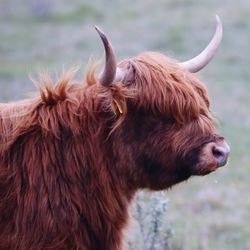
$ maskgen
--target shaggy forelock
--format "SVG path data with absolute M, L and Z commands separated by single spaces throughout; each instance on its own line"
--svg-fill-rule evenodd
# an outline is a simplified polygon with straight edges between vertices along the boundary
M 179 124 L 183 124 L 191 120 L 199 118 L 200 114 L 210 117 L 209 105 L 209 101 L 206 89 L 193 75 L 186 70 L 180 67 L 177 62 L 159 53 L 151 52 L 146 52 L 131 60 L 123 61 L 120 65 L 120 67 L 130 68 L 132 67 L 134 71 L 134 82 L 128 82 L 134 92 L 136 104 L 150 112 L 157 114 L 163 114 L 174 119 Z

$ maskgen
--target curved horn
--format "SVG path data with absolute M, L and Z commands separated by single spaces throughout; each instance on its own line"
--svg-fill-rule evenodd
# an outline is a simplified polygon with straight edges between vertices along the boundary
M 107 86 L 111 85 L 115 78 L 116 74 L 116 69 L 117 65 L 115 55 L 111 44 L 105 34 L 99 28 L 95 26 L 95 28 L 99 35 L 103 43 L 103 44 L 105 51 L 105 58 L 106 56 L 105 62 L 105 66 L 104 70 L 99 78 L 100 83 L 105 86 Z
M 219 17 L 219 16 L 216 15 L 217 27 L 214 35 L 212 39 L 206 48 L 197 56 L 185 62 L 180 63 L 180 65 L 186 68 L 189 72 L 193 73 L 197 72 L 206 66 L 212 59 L 215 55 L 220 45 L 222 38 L 223 30 L 221 21 Z

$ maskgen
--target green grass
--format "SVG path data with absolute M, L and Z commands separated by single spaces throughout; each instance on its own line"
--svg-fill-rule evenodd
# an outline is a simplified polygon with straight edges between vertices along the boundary
M 169 200 L 166 218 L 166 227 L 172 229 L 171 250 L 205 250 L 209 249 L 224 250 L 245 250 L 250 249 L 250 198 L 249 194 L 250 176 L 249 172 L 250 166 L 250 73 L 249 69 L 250 61 L 249 39 L 250 35 L 250 4 L 249 0 L 231 1 L 158 0 L 132 1 L 113 0 L 108 2 L 97 0 L 93 0 L 88 3 L 80 0 L 72 2 L 64 0 L 58 1 L 48 9 L 44 15 L 36 15 L 27 1 L 17 8 L 20 4 L 18 0 L 0 2 L 0 84 L 1 88 L 0 97 L 2 101 L 14 100 L 25 97 L 26 93 L 34 90 L 34 86 L 28 78 L 28 73 L 36 74 L 38 69 L 51 69 L 51 72 L 60 71 L 63 65 L 81 63 L 83 70 L 90 56 L 97 58 L 103 57 L 102 45 L 93 27 L 98 24 L 110 37 L 120 59 L 135 55 L 146 50 L 156 50 L 164 52 L 180 60 L 185 60 L 199 52 L 207 43 L 213 34 L 215 26 L 215 14 L 220 14 L 224 27 L 224 36 L 222 45 L 218 55 L 208 67 L 198 75 L 207 85 L 212 101 L 212 107 L 213 111 L 220 121 L 220 130 L 230 143 L 232 150 L 230 165 L 206 177 L 195 177 L 185 183 L 179 185 L 168 192 L 167 196 Z

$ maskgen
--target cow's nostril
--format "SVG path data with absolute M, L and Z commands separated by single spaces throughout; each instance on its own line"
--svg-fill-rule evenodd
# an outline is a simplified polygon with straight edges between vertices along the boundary
M 223 157 L 224 153 L 221 149 L 220 147 L 214 147 L 213 150 L 213 154 L 216 158 L 219 157 Z
M 218 167 L 223 166 L 227 163 L 228 158 L 230 151 L 229 146 L 227 145 L 224 146 L 226 147 L 219 146 L 215 146 L 213 147 L 212 152 L 217 161 Z

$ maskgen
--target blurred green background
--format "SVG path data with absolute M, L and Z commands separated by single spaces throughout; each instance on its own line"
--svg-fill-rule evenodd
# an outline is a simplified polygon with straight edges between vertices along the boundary
M 220 15 L 224 28 L 224 38 L 217 57 L 199 75 L 208 88 L 212 103 L 213 112 L 220 122 L 219 129 L 230 144 L 232 153 L 229 165 L 206 177 L 196 177 L 175 187 L 165 194 L 169 201 L 166 216 L 166 226 L 171 228 L 172 234 L 170 241 L 170 249 L 205 250 L 209 249 L 228 250 L 250 250 L 250 96 L 250 69 L 250 0 L 244 0 L 196 0 L 111 0 L 107 1 L 95 0 L 90 1 L 78 0 L 71 1 L 63 0 L 0 0 L 0 98 L 2 102 L 11 101 L 26 97 L 28 92 L 36 90 L 28 77 L 29 73 L 33 75 L 40 71 L 47 70 L 53 74 L 76 64 L 81 64 L 81 70 L 77 77 L 82 80 L 90 55 L 99 60 L 103 55 L 103 50 L 101 42 L 94 29 L 95 24 L 105 31 L 110 38 L 117 54 L 118 59 L 134 56 L 145 50 L 157 50 L 179 60 L 186 60 L 195 55 L 206 46 L 215 29 L 215 14 Z

